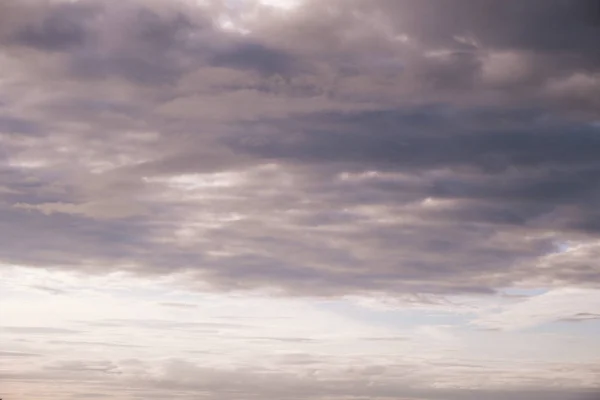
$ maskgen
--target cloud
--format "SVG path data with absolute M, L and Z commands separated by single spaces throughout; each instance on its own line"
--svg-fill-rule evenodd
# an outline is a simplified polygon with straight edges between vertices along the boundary
M 108 374 L 120 374 L 118 366 L 108 361 L 84 361 L 75 360 L 71 361 L 65 361 L 46 366 L 45 369 L 53 371 L 61 371 L 73 373 L 79 373 L 96 372 Z
M 512 398 L 521 399 L 584 399 L 595 394 L 594 390 L 583 388 L 570 390 L 550 387 L 534 389 L 524 386 L 501 390 L 474 390 L 467 387 L 446 387 L 441 379 L 437 384 L 424 382 L 429 375 L 412 373 L 409 366 L 392 366 L 372 365 L 343 368 L 328 373 L 321 371 L 311 374 L 275 372 L 258 368 L 251 370 L 243 368 L 215 368 L 203 367 L 185 360 L 172 359 L 153 369 L 144 361 L 116 363 L 98 360 L 69 360 L 50 365 L 41 372 L 22 375 L 12 374 L 3 374 L 2 379 L 23 379 L 30 389 L 36 387 L 36 381 L 46 383 L 50 379 L 58 380 L 71 379 L 76 374 L 79 379 L 72 387 L 72 391 L 92 392 L 92 388 L 102 383 L 110 384 L 103 393 L 116 394 L 137 393 L 145 398 L 152 394 L 165 395 L 174 391 L 186 398 L 194 398 L 199 391 L 206 392 L 209 399 L 233 393 L 247 393 L 250 398 L 284 399 L 321 398 L 325 396 L 332 399 L 367 398 L 383 399 L 391 397 L 446 399 L 474 399 L 480 396 L 500 400 Z M 497 371 L 470 369 L 454 376 L 447 365 L 448 379 L 464 378 L 467 374 L 477 375 L 478 379 L 492 372 L 498 373 L 500 381 L 515 374 L 504 371 Z M 529 371 L 528 376 L 532 379 L 536 374 Z M 301 368 L 314 368 L 310 363 Z M 456 364 L 456 372 L 462 368 Z
M 39 354 L 29 353 L 20 352 L 4 351 L 0 351 L 0 357 L 14 358 L 27 357 L 37 357 L 41 356 Z
M 36 132 L 37 128 L 33 122 L 27 120 L 11 117 L 0 117 L 0 130 L 4 132 L 17 133 L 24 134 Z
M 53 295 L 63 295 L 68 293 L 68 291 L 66 290 L 61 289 L 42 285 L 33 285 L 30 287 Z
M 211 64 L 215 66 L 246 70 L 254 70 L 268 76 L 274 74 L 287 75 L 297 62 L 295 62 L 292 56 L 280 51 L 269 48 L 259 43 L 241 43 L 236 45 L 231 49 L 225 50 L 218 54 L 211 60 Z
M 87 324 L 98 327 L 128 327 L 128 326 L 146 329 L 160 329 L 173 330 L 181 329 L 185 330 L 190 329 L 198 329 L 202 330 L 203 328 L 214 329 L 237 329 L 245 327 L 246 325 L 232 323 L 210 322 L 188 322 L 169 320 L 154 320 L 132 319 L 111 319 L 107 320 L 101 320 L 90 322 L 78 321 L 83 324 Z
M 213 2 L 195 6 L 184 2 L 98 1 L 81 2 L 7 2 L 2 5 L 0 38 L 8 76 L 0 85 L 1 182 L 0 259 L 3 263 L 95 273 L 122 271 L 139 275 L 185 274 L 189 287 L 218 290 L 266 290 L 279 294 L 326 296 L 383 292 L 394 294 L 489 294 L 525 281 L 544 286 L 596 287 L 600 272 L 593 261 L 600 223 L 597 207 L 600 146 L 597 121 L 598 29 L 592 2 L 534 1 L 529 2 L 449 1 L 441 5 L 431 1 L 307 1 L 282 14 L 257 5 L 236 9 Z M 560 251 L 564 242 L 584 246 L 573 252 Z
M 477 325 L 490 328 L 509 329 L 521 329 L 558 321 L 581 321 L 597 319 L 595 312 L 599 305 L 600 293 L 596 290 L 590 290 L 571 288 L 561 288 L 528 298 L 519 302 L 505 306 L 499 311 L 481 317 L 475 321 Z
M 564 318 L 560 321 L 576 322 L 579 322 L 595 320 L 600 319 L 600 315 L 598 314 L 590 313 L 582 312 L 584 313 L 579 313 L 575 314 L 572 316 Z
M 244 369 L 218 369 L 204 368 L 184 360 L 170 360 L 156 374 L 137 381 L 138 385 L 143 382 L 150 388 L 188 391 L 199 390 L 209 390 L 217 396 L 227 393 L 253 393 L 249 396 L 260 398 L 320 398 L 324 396 L 331 398 L 383 398 L 403 396 L 409 398 L 413 397 L 458 399 L 463 398 L 477 398 L 482 395 L 493 399 L 516 398 L 562 398 L 574 398 L 587 394 L 585 390 L 571 392 L 560 390 L 553 390 L 515 389 L 504 392 L 489 390 L 482 391 L 447 387 L 435 388 L 435 385 L 423 383 L 422 379 L 427 379 L 425 375 L 413 374 L 404 366 L 369 366 L 347 368 L 332 374 L 300 375 L 257 369 L 251 371 Z M 222 382 L 230 382 L 226 390 Z
M 46 342 L 53 345 L 74 346 L 83 346 L 87 348 L 99 347 L 120 348 L 138 348 L 145 347 L 140 345 L 130 344 L 115 343 L 99 342 L 85 341 L 69 340 L 51 340 Z
M 182 303 L 178 303 L 168 302 L 166 303 L 160 303 L 161 306 L 168 307 L 184 309 L 193 309 L 198 307 L 198 306 L 194 304 Z
M 46 9 L 47 13 L 38 21 L 32 21 L 31 24 L 16 30 L 11 36 L 12 41 L 17 45 L 25 46 L 47 51 L 66 51 L 74 48 L 83 46 L 92 39 L 85 27 L 90 23 L 90 19 L 94 16 L 95 9 L 92 5 L 83 3 L 70 4 L 66 3 L 58 3 Z M 34 11 L 30 4 L 22 6 L 21 11 Z
M 11 333 L 25 334 L 38 335 L 51 335 L 74 334 L 81 333 L 81 331 L 63 328 L 47 327 L 20 326 L 19 326 L 3 326 L 0 328 L 4 331 Z
M 361 338 L 361 340 L 369 341 L 382 342 L 401 342 L 405 341 L 410 340 L 409 338 L 400 336 L 396 336 L 398 337 L 369 337 Z
M 313 339 L 308 338 L 294 337 L 248 337 L 247 339 L 251 340 L 266 341 L 282 342 L 289 343 L 309 343 L 313 342 Z

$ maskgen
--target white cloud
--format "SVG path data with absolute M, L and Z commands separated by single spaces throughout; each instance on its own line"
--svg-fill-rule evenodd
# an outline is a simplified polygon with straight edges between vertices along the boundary
M 533 327 L 542 324 L 575 317 L 579 314 L 597 314 L 600 309 L 600 291 L 595 289 L 573 288 L 566 287 L 554 289 L 542 294 L 526 298 L 521 301 L 501 306 L 499 310 L 482 315 L 472 323 L 478 326 L 489 328 L 508 330 L 515 330 Z

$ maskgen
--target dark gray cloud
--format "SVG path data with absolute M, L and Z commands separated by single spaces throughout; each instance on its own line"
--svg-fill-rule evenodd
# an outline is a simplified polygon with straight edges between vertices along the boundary
M 93 39 L 86 26 L 91 23 L 99 10 L 97 5 L 89 3 L 81 3 L 59 3 L 48 9 L 47 13 L 40 20 L 34 21 L 29 25 L 16 30 L 13 34 L 11 39 L 15 44 L 34 48 L 47 51 L 66 51 L 83 46 L 88 43 Z
M 490 0 L 479 1 L 473 0 L 462 1 L 458 0 L 445 2 L 441 4 L 434 0 L 417 1 L 411 0 L 383 0 L 374 2 L 384 10 L 393 11 L 390 14 L 400 29 L 415 33 L 422 40 L 442 45 L 453 42 L 456 36 L 470 35 L 487 45 L 500 48 L 521 48 L 539 51 L 578 51 L 585 50 L 598 51 L 593 42 L 593 34 L 598 32 L 600 21 L 600 10 L 596 1 L 585 0 L 565 1 L 559 0 L 518 2 L 512 0 L 501 2 Z
M 29 4 L 21 6 L 7 7 L 7 14 L 25 15 L 23 26 L 18 26 L 4 35 L 7 45 L 53 53 L 58 52 L 64 56 L 69 66 L 68 71 L 72 78 L 83 79 L 101 79 L 122 78 L 142 85 L 175 84 L 185 73 L 206 65 L 227 67 L 258 72 L 267 75 L 284 73 L 294 68 L 294 58 L 282 50 L 272 49 L 261 43 L 235 36 L 219 29 L 210 13 L 213 9 L 209 6 L 192 6 L 182 1 L 171 2 L 144 2 L 133 0 L 123 3 L 113 3 L 102 0 L 95 0 L 86 2 L 59 2 L 39 5 L 39 9 Z
M 304 162 L 348 164 L 348 168 L 411 171 L 444 168 L 470 168 L 484 172 L 499 173 L 511 168 L 522 169 L 546 168 L 548 174 L 559 168 L 593 168 L 600 146 L 597 128 L 585 123 L 565 123 L 548 116 L 546 123 L 538 113 L 532 113 L 528 121 L 521 122 L 508 115 L 502 117 L 508 122 L 505 127 L 493 114 L 480 116 L 458 110 L 425 110 L 384 111 L 318 116 L 308 124 L 300 122 L 303 131 L 290 143 L 285 136 L 272 135 L 262 142 L 248 145 L 242 141 L 240 150 L 252 151 L 268 159 L 289 159 Z M 322 128 L 318 125 L 334 127 Z
M 30 121 L 22 119 L 4 116 L 0 116 L 0 130 L 11 133 L 22 134 L 32 133 L 37 131 L 36 125 Z
M 99 273 L 118 270 L 142 274 L 190 273 L 190 284 L 222 290 L 266 288 L 282 293 L 333 295 L 371 291 L 488 294 L 523 280 L 544 284 L 595 285 L 600 280 L 595 243 L 600 232 L 599 200 L 600 136 L 597 122 L 600 87 L 595 2 L 579 1 L 385 1 L 309 1 L 286 17 L 257 8 L 247 15 L 214 2 L 198 7 L 180 1 L 4 2 L 0 8 L 0 44 L 8 73 L 0 88 L 0 242 L 0 262 Z M 565 243 L 585 243 L 576 251 L 565 251 Z M 240 25 L 238 31 L 220 23 L 228 19 Z
M 390 0 L 366 1 L 357 0 L 322 3 L 309 1 L 296 18 L 281 25 L 269 25 L 263 30 L 265 38 L 311 52 L 314 59 L 328 63 L 341 73 L 349 64 L 355 72 L 364 75 L 371 69 L 371 84 L 386 82 L 390 87 L 403 82 L 403 89 L 419 96 L 430 94 L 434 99 L 449 93 L 464 96 L 475 96 L 484 101 L 510 94 L 511 101 L 558 103 L 574 112 L 597 113 L 598 95 L 574 86 L 586 76 L 597 77 L 600 54 L 594 40 L 600 33 L 598 2 L 585 0 L 565 1 L 560 0 L 519 2 L 512 0 L 501 2 L 491 1 L 451 1 L 440 3 L 434 0 L 421 2 L 413 0 L 397 1 Z M 397 72 L 386 77 L 381 65 L 397 65 Z M 379 95 L 387 89 L 381 84 Z
M 266 75 L 278 74 L 282 75 L 286 75 L 293 70 L 297 61 L 291 56 L 282 51 L 271 49 L 259 43 L 254 43 L 248 42 L 234 45 L 231 49 L 224 50 L 218 54 L 210 61 L 212 65 L 247 70 L 253 70 Z

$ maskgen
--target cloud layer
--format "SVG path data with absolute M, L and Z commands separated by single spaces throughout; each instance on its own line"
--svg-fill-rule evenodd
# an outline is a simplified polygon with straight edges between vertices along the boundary
M 409 298 L 326 298 L 272 297 L 259 293 L 213 293 L 187 290 L 164 277 L 150 280 L 116 274 L 91 276 L 70 272 L 44 271 L 33 268 L 7 268 L 0 283 L 2 319 L 0 323 L 2 397 L 20 397 L 77 400 L 89 398 L 142 399 L 160 397 L 186 399 L 216 398 L 348 400 L 353 399 L 522 399 L 593 400 L 598 392 L 598 323 L 590 318 L 600 301 L 599 290 L 559 289 L 525 297 L 445 296 L 442 301 L 416 302 Z M 64 295 L 36 289 L 41 281 Z M 171 307 L 156 303 L 156 299 L 188 307 Z
M 4 77 L 0 82 L 1 193 L 1 261 L 6 264 L 73 269 L 96 273 L 120 270 L 141 274 L 189 273 L 191 285 L 229 290 L 264 288 L 301 295 L 347 294 L 374 291 L 393 293 L 491 293 L 500 288 L 524 283 L 540 286 L 595 286 L 600 279 L 596 258 L 600 218 L 598 211 L 600 161 L 600 54 L 595 40 L 600 34 L 597 1 L 385 1 L 304 2 L 287 12 L 254 3 L 134 1 L 10 1 L 2 3 L 0 39 Z

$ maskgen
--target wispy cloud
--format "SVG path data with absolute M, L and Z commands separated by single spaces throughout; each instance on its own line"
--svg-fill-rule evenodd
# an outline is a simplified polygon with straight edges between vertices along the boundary
M 27 357 L 37 357 L 41 356 L 39 354 L 29 353 L 20 352 L 6 351 L 0 351 L 0 357 L 12 358 Z
M 160 305 L 166 307 L 170 307 L 184 309 L 192 309 L 197 308 L 197 305 L 185 303 L 175 303 L 167 302 L 165 303 L 160 303 Z
M 12 333 L 25 334 L 30 334 L 34 335 L 38 334 L 43 335 L 54 335 L 73 334 L 77 334 L 82 332 L 80 331 L 71 329 L 52 327 L 46 327 L 24 326 L 2 326 L 0 329 L 4 331 Z

